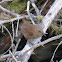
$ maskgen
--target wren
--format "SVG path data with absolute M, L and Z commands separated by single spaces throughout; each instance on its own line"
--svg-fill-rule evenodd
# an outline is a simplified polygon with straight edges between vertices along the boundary
M 22 19 L 23 23 L 21 27 L 21 32 L 24 36 L 26 39 L 35 39 L 40 37 L 44 35 L 44 32 L 43 31 L 38 25 L 28 24 L 25 22 L 25 19 Z

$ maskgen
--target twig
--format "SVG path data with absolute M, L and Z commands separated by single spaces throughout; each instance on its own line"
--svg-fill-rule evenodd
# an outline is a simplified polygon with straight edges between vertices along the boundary
M 10 54 L 5 54 L 7 55 L 2 55 L 0 56 L 0 60 L 7 59 L 8 57 L 12 57 L 11 56 Z M 18 55 L 19 52 L 20 54 L 20 51 L 18 51 L 14 53 L 14 55 Z
M 40 11 L 40 14 L 42 12 L 48 2 L 48 0 L 47 0 L 43 6 L 42 7 Z
M 27 17 L 28 17 L 28 15 L 24 15 L 24 16 L 17 17 L 9 20 L 3 20 L 5 21 L 1 20 L 0 19 L 0 24 L 2 24 L 15 21 L 15 20 L 20 19 Z
M 62 22 L 62 19 L 54 19 L 54 21 L 58 21 Z
M 4 12 L 16 17 L 21 15 L 18 14 L 13 12 L 6 9 L 0 5 L 0 10 L 2 10 Z
M 13 52 L 14 53 L 15 53 L 21 40 L 20 38 L 17 42 L 17 43 Z
M 13 55 L 11 51 L 8 52 L 10 53 L 12 58 L 13 58 L 15 62 L 18 62 L 14 55 Z
M 14 42 L 14 25 L 12 21 L 12 26 L 13 36 L 13 40 Z M 14 49 L 14 44 L 12 41 L 13 46 L 12 47 L 12 52 Z
M 13 37 L 13 42 L 14 40 L 14 25 L 12 21 L 12 25 Z
M 6 61 L 7 62 L 9 62 L 10 58 L 8 57 Z
M 36 12 L 37 16 L 40 16 L 41 14 L 39 10 L 35 4 L 36 3 L 32 0 L 29 0 L 32 2 L 32 6 L 33 6 Z
M 35 24 L 35 23 L 32 18 L 29 11 L 30 3 L 30 1 L 28 1 L 27 4 L 27 12 L 33 24 Z
M 16 33 L 16 37 L 18 37 L 18 28 L 19 24 L 19 20 L 18 18 L 17 24 Z
M 62 43 L 62 40 L 56 48 L 54 52 L 50 62 L 53 62 L 54 57 L 57 50 Z
M 2 34 L 4 31 L 3 26 L 2 28 Z

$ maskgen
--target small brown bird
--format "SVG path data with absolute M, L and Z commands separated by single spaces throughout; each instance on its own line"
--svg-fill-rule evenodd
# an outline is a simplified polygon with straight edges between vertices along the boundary
M 29 24 L 26 23 L 24 19 L 22 19 L 23 23 L 23 25 L 21 27 L 21 32 L 24 36 L 26 39 L 33 39 L 38 38 L 44 35 L 44 33 L 42 29 L 37 25 Z

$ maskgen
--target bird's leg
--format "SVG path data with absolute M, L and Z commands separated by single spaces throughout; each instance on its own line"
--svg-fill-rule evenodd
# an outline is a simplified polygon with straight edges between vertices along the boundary
M 35 45 L 35 44 L 30 41 L 31 45 Z

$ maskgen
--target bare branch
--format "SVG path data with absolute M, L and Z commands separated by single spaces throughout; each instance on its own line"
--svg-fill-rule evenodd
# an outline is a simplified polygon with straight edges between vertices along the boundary
M 13 37 L 13 42 L 14 40 L 14 25 L 12 21 L 12 25 Z
M 0 56 L 0 60 L 7 59 L 8 57 L 12 57 L 11 56 L 10 54 L 5 54 L 7 55 L 2 55 Z M 14 53 L 14 55 L 18 55 L 19 52 L 20 54 L 20 51 L 18 51 Z
M 58 21 L 62 22 L 62 19 L 54 19 L 54 21 Z
M 33 24 L 35 24 L 35 23 L 32 18 L 29 11 L 30 3 L 30 1 L 28 1 L 27 4 L 27 12 Z
M 36 12 L 37 16 L 40 16 L 41 15 L 39 10 L 35 4 L 36 3 L 32 0 L 29 0 L 32 2 L 32 6 L 33 6 Z
M 0 19 L 0 24 L 2 24 L 15 21 L 15 20 L 20 19 L 27 17 L 28 17 L 28 15 L 24 15 L 19 17 L 18 17 L 8 20 L 3 20 L 5 21 L 1 20 Z
M 16 31 L 16 37 L 18 37 L 18 29 L 19 23 L 19 19 L 18 19 Z
M 13 36 L 13 40 L 14 42 L 14 25 L 12 21 L 12 26 Z M 13 45 L 14 47 L 14 45 L 12 41 L 13 46 L 12 47 L 12 52 L 14 49 Z
M 13 12 L 6 9 L 0 5 L 0 10 L 2 10 L 2 11 L 11 15 L 15 16 L 16 17 L 21 15 L 18 14 Z
M 13 52 L 14 53 L 15 53 L 21 40 L 20 38 L 17 42 L 17 43 Z
M 2 28 L 2 34 L 4 31 L 3 26 Z
M 11 51 L 8 52 L 10 53 L 12 58 L 13 58 L 15 62 L 18 62 L 14 55 L 13 55 Z
M 56 48 L 54 52 L 50 62 L 53 62 L 54 57 L 57 50 L 62 43 L 62 41 L 61 41 Z
M 48 2 L 48 0 L 47 0 L 43 6 L 42 7 L 40 11 L 40 14 L 42 12 Z

